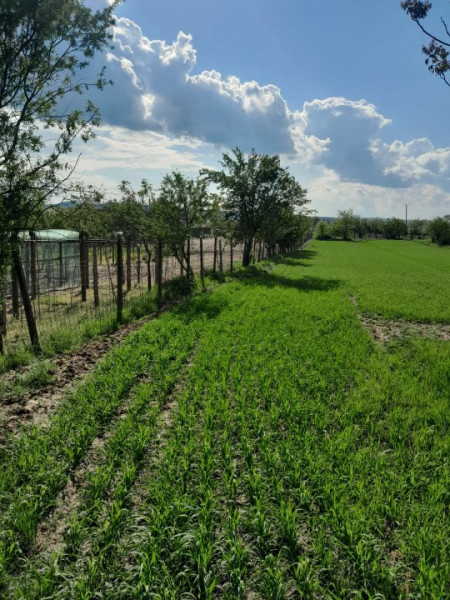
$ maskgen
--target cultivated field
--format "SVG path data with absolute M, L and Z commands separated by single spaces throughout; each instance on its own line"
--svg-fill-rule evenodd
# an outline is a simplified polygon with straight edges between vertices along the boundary
M 109 352 L 85 380 L 70 388 L 55 410 L 44 412 L 41 418 L 1 435 L 0 459 L 1 594 L 5 598 L 213 599 L 260 599 L 307 598 L 340 599 L 447 598 L 450 578 L 449 473 L 450 305 L 450 252 L 410 242 L 360 242 L 315 242 L 297 254 L 253 269 L 186 301 L 139 328 Z

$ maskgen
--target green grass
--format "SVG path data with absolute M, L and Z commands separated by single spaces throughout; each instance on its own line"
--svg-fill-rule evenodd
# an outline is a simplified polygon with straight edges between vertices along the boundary
M 360 242 L 315 242 L 309 246 L 311 261 L 316 273 L 322 277 L 340 280 L 356 295 L 360 310 L 364 313 L 383 316 L 387 318 L 434 322 L 450 322 L 450 303 L 448 297 L 450 286 L 450 248 L 427 245 L 414 241 L 365 240 Z
M 126 295 L 121 323 L 117 321 L 116 306 L 112 301 L 105 306 L 101 306 L 96 312 L 91 306 L 85 310 L 81 310 L 77 307 L 73 309 L 73 314 L 64 319 L 37 321 L 40 339 L 42 354 L 36 357 L 30 345 L 23 344 L 21 338 L 16 346 L 11 343 L 8 352 L 0 356 L 0 375 L 19 366 L 39 363 L 43 359 L 75 351 L 87 341 L 117 330 L 121 326 L 157 311 L 156 288 L 135 297 Z M 197 281 L 192 291 L 184 279 L 176 278 L 165 283 L 163 290 L 163 298 L 164 302 L 179 300 L 195 289 L 199 289 L 200 285 Z
M 348 294 L 351 290 L 366 312 L 379 312 L 378 296 L 362 278 L 363 251 L 370 265 L 378 265 L 377 286 L 383 281 L 377 254 L 388 264 L 400 262 L 398 270 L 408 282 L 403 254 L 389 253 L 387 245 L 316 243 L 297 255 L 283 259 L 270 271 L 254 267 L 209 293 L 192 298 L 154 322 L 148 323 L 109 354 L 83 384 L 64 402 L 49 427 L 26 429 L 6 441 L 0 459 L 3 474 L 0 497 L 3 550 L 3 590 L 5 597 L 27 598 L 198 599 L 290 598 L 357 599 L 404 598 L 439 599 L 448 597 L 449 565 L 449 394 L 450 352 L 448 342 L 410 338 L 382 346 L 375 344 L 359 322 Z M 39 553 L 32 545 L 38 524 L 55 502 L 69 475 L 83 459 L 94 436 L 105 435 L 104 451 L 80 483 L 80 501 L 68 520 L 62 546 L 52 554 Z M 385 287 L 391 290 L 390 310 L 398 316 L 405 305 L 420 320 L 431 319 L 435 308 L 390 281 L 391 267 L 385 271 Z M 159 417 L 172 406 L 169 424 Z M 118 415 L 120 405 L 126 407 L 125 418 Z

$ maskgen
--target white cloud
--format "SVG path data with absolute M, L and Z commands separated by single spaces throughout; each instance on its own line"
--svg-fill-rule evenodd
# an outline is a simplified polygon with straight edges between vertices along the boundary
M 200 169 L 206 167 L 216 167 L 220 154 L 209 146 L 205 146 L 196 140 L 180 138 L 171 138 L 155 132 L 128 130 L 122 127 L 103 126 L 98 130 L 96 140 L 87 144 L 77 141 L 73 150 L 80 155 L 76 177 L 88 184 L 98 186 L 113 194 L 117 191 L 117 187 L 122 179 L 130 180 L 133 185 L 137 186 L 142 178 L 146 178 L 157 188 L 163 176 L 167 171 L 178 170 L 195 177 Z
M 338 210 L 351 208 L 358 214 L 364 217 L 394 217 L 403 218 L 405 214 L 405 204 L 409 204 L 408 215 L 410 219 L 419 218 L 430 218 L 448 213 L 450 197 L 440 186 L 431 184 L 417 182 L 408 187 L 391 189 L 379 186 L 343 181 L 339 177 L 336 173 L 330 170 L 325 170 L 320 177 L 314 178 L 308 185 L 308 196 L 314 199 L 314 207 L 319 207 L 319 214 L 323 216 L 336 216 Z
M 93 98 L 101 108 L 103 121 L 109 124 L 139 130 L 155 131 L 175 136 L 189 136 L 221 146 L 230 147 L 238 146 L 248 150 L 253 146 L 262 152 L 283 153 L 287 154 L 296 152 L 291 130 L 295 123 L 279 89 L 273 85 L 262 86 L 255 81 L 243 82 L 236 76 L 223 77 L 219 72 L 212 70 L 194 74 L 197 59 L 191 36 L 180 32 L 174 42 L 170 44 L 160 40 L 150 40 L 144 36 L 138 25 L 126 18 L 119 18 L 114 29 L 114 49 L 109 51 L 102 59 L 107 62 L 107 75 L 115 83 Z M 97 57 L 94 68 L 99 69 L 101 62 Z
M 191 35 L 180 32 L 172 43 L 148 39 L 137 24 L 126 18 L 118 18 L 114 33 L 114 48 L 96 59 L 90 72 L 91 76 L 106 62 L 108 76 L 115 84 L 94 95 L 93 101 L 100 107 L 104 126 L 98 140 L 88 147 L 82 160 L 87 177 L 95 178 L 95 170 L 102 170 L 110 180 L 124 178 L 126 169 L 141 174 L 146 168 L 154 172 L 175 169 L 194 171 L 205 165 L 216 166 L 209 158 L 218 159 L 220 150 L 238 146 L 245 150 L 255 147 L 257 151 L 284 155 L 285 162 L 305 173 L 311 198 L 329 209 L 329 214 L 336 214 L 332 209 L 351 207 L 362 214 L 397 214 L 400 205 L 414 195 L 428 213 L 449 202 L 450 180 L 450 148 L 435 148 L 429 139 L 386 142 L 390 121 L 372 104 L 366 101 L 334 97 L 305 102 L 301 111 L 288 106 L 279 88 L 274 85 L 262 85 L 255 81 L 242 81 L 234 75 L 225 76 L 213 69 L 196 73 L 197 55 Z M 106 6 L 106 0 L 91 0 L 92 4 Z

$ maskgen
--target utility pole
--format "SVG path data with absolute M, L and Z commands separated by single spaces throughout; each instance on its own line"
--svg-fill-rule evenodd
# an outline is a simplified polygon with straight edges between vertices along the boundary
M 409 204 L 404 204 L 405 208 L 405 223 L 407 227 L 408 224 L 408 208 Z

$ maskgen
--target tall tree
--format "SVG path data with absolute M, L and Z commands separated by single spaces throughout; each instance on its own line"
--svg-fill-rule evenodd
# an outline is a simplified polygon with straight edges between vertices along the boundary
M 114 21 L 112 12 L 118 1 L 103 10 L 93 11 L 85 6 L 82 0 L 1 0 L 0 5 L 0 243 L 2 250 L 0 260 L 0 274 L 5 265 L 8 252 L 17 240 L 19 229 L 28 228 L 46 199 L 64 186 L 75 167 L 64 158 L 71 150 L 76 136 L 86 141 L 93 137 L 93 129 L 99 122 L 99 112 L 89 100 L 72 110 L 68 110 L 63 101 L 69 96 L 74 98 L 87 92 L 91 86 L 101 89 L 108 83 L 102 70 L 93 81 L 84 81 L 83 73 L 96 52 L 108 45 L 111 38 L 110 27 Z
M 217 185 L 224 194 L 225 200 L 223 205 L 226 216 L 231 222 L 236 224 L 237 234 L 244 243 L 243 266 L 249 266 L 251 259 L 251 255 L 254 239 L 262 230 L 269 220 L 275 220 L 279 219 L 284 209 L 299 209 L 308 202 L 306 198 L 306 192 L 287 171 L 281 167 L 279 155 L 261 155 L 253 149 L 247 157 L 240 149 L 236 148 L 229 154 L 224 153 L 221 161 L 222 171 L 202 170 L 202 175 Z
M 207 181 L 198 179 L 194 181 L 178 172 L 174 172 L 165 176 L 162 181 L 159 195 L 153 205 L 152 218 L 155 235 L 163 239 L 170 252 L 176 257 L 182 268 L 190 278 L 194 277 L 190 262 L 189 239 L 198 228 L 204 224 L 208 202 Z
M 427 29 L 423 23 L 424 19 L 428 16 L 433 4 L 428 1 L 410 0 L 401 1 L 401 6 L 410 17 L 430 40 L 429 44 L 421 48 L 426 57 L 425 62 L 431 72 L 437 75 L 450 87 L 450 83 L 447 74 L 450 70 L 450 63 L 449 59 L 450 53 L 450 31 L 445 20 L 441 16 L 442 32 L 438 34 L 433 33 Z
M 338 211 L 338 217 L 334 223 L 333 228 L 337 236 L 341 237 L 345 240 L 350 240 L 351 235 L 354 231 L 357 218 L 352 209 L 342 210 Z

